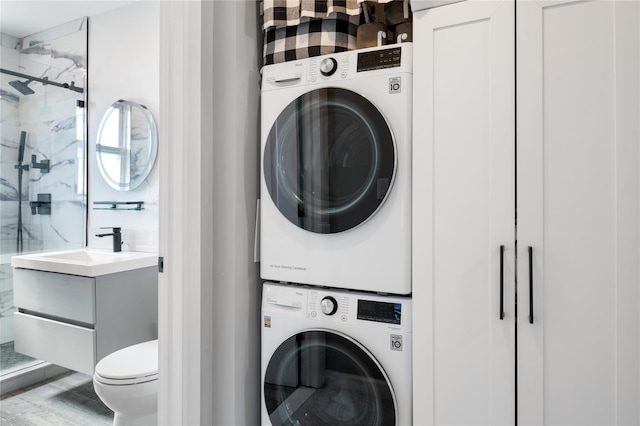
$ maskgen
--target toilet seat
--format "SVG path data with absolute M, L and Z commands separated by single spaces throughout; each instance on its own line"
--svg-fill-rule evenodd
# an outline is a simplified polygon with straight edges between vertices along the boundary
M 107 356 L 98 362 L 95 369 L 94 379 L 100 383 L 111 385 L 133 385 L 153 381 L 158 379 L 158 341 L 154 340 L 134 345 L 117 351 Z

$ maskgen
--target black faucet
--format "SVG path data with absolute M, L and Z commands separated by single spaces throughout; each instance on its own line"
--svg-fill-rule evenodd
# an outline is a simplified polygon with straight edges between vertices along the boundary
M 122 240 L 121 228 L 119 227 L 102 227 L 99 229 L 112 229 L 113 231 L 112 233 L 98 234 L 95 235 L 98 237 L 113 236 L 113 252 L 121 252 Z

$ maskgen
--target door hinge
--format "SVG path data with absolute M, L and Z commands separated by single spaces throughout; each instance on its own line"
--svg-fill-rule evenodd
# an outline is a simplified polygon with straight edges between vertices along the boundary
M 158 271 L 159 273 L 163 273 L 164 267 L 164 258 L 162 257 L 158 257 Z

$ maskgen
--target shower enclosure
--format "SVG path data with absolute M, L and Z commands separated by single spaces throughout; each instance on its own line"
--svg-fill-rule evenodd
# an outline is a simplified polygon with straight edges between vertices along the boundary
M 29 359 L 13 352 L 13 288 L 11 256 L 22 253 L 82 248 L 86 242 L 86 114 L 87 22 L 84 18 L 23 38 L 17 38 L 7 34 L 0 34 L 0 296 L 0 380 L 7 376 L 28 368 L 39 361 Z

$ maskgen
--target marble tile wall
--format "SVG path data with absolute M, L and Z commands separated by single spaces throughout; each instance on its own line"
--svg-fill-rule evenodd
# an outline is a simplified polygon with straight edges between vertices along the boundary
M 36 93 L 24 96 L 7 83 L 19 77 L 1 74 L 0 87 L 1 148 L 0 181 L 0 247 L 3 254 L 15 253 L 18 216 L 18 172 L 15 168 L 21 131 L 27 132 L 24 162 L 28 162 L 34 154 L 38 162 L 47 159 L 51 162 L 49 174 L 33 168 L 23 173 L 23 230 L 25 251 L 50 250 L 79 247 L 84 245 L 85 209 L 86 201 L 85 180 L 86 148 L 84 128 L 86 124 L 84 109 L 78 107 L 77 101 L 84 101 L 85 94 L 32 81 L 28 86 Z M 83 18 L 19 40 L 6 35 L 2 35 L 2 68 L 62 83 L 73 83 L 79 87 L 85 87 L 87 60 L 87 19 Z M 50 193 L 52 202 L 51 215 L 32 215 L 28 201 L 37 199 L 38 193 Z

